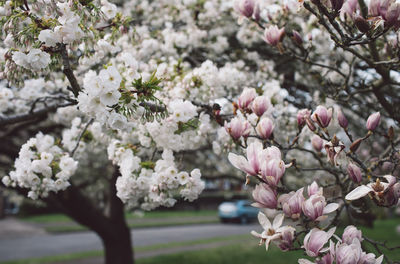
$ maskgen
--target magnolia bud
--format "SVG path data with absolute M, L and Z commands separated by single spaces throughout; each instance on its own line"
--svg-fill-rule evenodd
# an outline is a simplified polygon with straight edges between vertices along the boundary
M 360 138 L 356 140 L 351 144 L 350 149 L 352 152 L 356 152 L 358 148 L 363 140 L 364 139 Z
M 343 5 L 344 1 L 345 0 L 330 0 L 331 4 L 333 10 L 337 11 L 341 9 Z
M 283 28 L 279 29 L 276 25 L 272 25 L 265 29 L 264 34 L 264 40 L 269 44 L 273 46 L 277 46 L 283 39 L 285 35 L 285 29 Z
M 322 150 L 323 146 L 323 141 L 318 135 L 314 135 L 311 140 L 313 148 L 318 152 L 320 152 Z
M 380 113 L 378 112 L 375 113 L 370 115 L 368 119 L 366 124 L 366 128 L 370 131 L 372 131 L 376 129 L 379 124 L 380 120 Z
M 308 118 L 309 117 L 311 113 L 310 110 L 306 109 L 301 109 L 303 110 L 299 110 L 297 114 L 297 123 L 299 128 L 302 128 L 306 123 L 306 118 Z
M 295 30 L 293 30 L 292 33 L 292 40 L 299 46 L 301 46 L 303 44 L 303 40 L 300 34 L 300 33 Z
M 235 8 L 241 15 L 246 17 L 248 18 L 252 17 L 254 11 L 255 5 L 255 1 L 253 0 L 240 0 L 235 3 Z
M 238 99 L 238 107 L 241 109 L 248 109 L 250 105 L 254 99 L 257 95 L 256 90 L 253 88 L 245 88 L 241 94 Z
M 258 124 L 256 128 L 256 131 L 259 136 L 263 139 L 267 139 L 270 138 L 274 128 L 274 125 L 271 119 L 270 119 L 266 117 L 264 118 L 262 118 L 260 122 Z
M 363 16 L 357 15 L 356 15 L 354 19 L 354 23 L 355 25 L 359 30 L 361 32 L 365 33 L 369 31 L 370 30 L 370 26 L 367 20 L 362 17 Z
M 315 131 L 316 129 L 316 128 L 312 120 L 308 117 L 306 119 L 306 123 L 308 127 L 311 131 Z
M 348 121 L 340 108 L 338 110 L 337 116 L 339 124 L 342 128 L 347 128 L 348 126 Z
M 270 106 L 270 101 L 268 97 L 264 96 L 257 96 L 253 101 L 251 107 L 252 111 L 258 116 L 260 117 L 261 116 L 267 111 Z
M 312 116 L 313 121 L 318 123 L 321 128 L 326 128 L 329 124 L 331 120 L 332 114 L 332 109 L 331 107 L 328 111 L 324 106 L 317 106 L 317 107 Z
M 349 163 L 347 168 L 347 172 L 351 180 L 356 183 L 360 183 L 362 179 L 362 176 L 361 171 L 359 167 L 352 163 Z

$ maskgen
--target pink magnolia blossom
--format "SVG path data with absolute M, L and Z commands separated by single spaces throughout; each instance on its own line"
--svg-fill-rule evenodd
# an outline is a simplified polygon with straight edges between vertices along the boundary
M 229 153 L 228 158 L 232 165 L 237 168 L 245 172 L 250 175 L 254 176 L 258 175 L 261 169 L 262 162 L 265 161 L 268 155 L 267 150 L 264 150 L 261 142 L 256 141 L 248 145 L 246 150 L 247 154 L 247 159 L 244 157 L 233 153 Z
M 328 111 L 324 106 L 317 106 L 316 110 L 314 112 L 311 117 L 314 122 L 318 123 L 319 126 L 323 128 L 324 128 L 328 127 L 332 117 L 332 109 L 331 107 Z
M 297 219 L 299 218 L 302 211 L 302 206 L 305 199 L 303 195 L 303 192 L 304 188 L 301 188 L 295 192 L 291 192 L 287 194 L 283 194 L 279 197 L 278 202 L 282 207 L 282 209 L 286 216 L 287 216 L 293 219 Z
M 318 186 L 318 185 L 314 180 L 313 183 L 307 187 L 307 190 L 308 196 L 313 196 L 311 195 L 317 194 L 322 195 L 323 193 L 323 188 Z
M 306 123 L 306 119 L 310 117 L 311 113 L 311 111 L 307 109 L 301 109 L 303 110 L 299 110 L 297 114 L 297 123 L 299 128 L 302 128 Z
M 271 188 L 266 184 L 258 184 L 255 188 L 252 193 L 253 198 L 256 202 L 252 204 L 252 206 L 260 208 L 266 208 L 275 209 L 277 206 L 277 194 L 275 190 Z
M 344 144 L 340 142 L 336 145 L 335 146 L 332 142 L 328 142 L 324 147 L 327 154 L 328 161 L 333 165 L 337 166 L 338 164 L 337 160 L 338 160 L 340 154 L 343 150 L 345 147 L 345 145 Z
M 283 251 L 287 251 L 291 249 L 293 245 L 293 244 L 295 229 L 289 226 L 286 226 L 281 232 L 281 239 L 278 245 L 279 248 Z
M 342 243 L 338 242 L 336 246 L 335 254 L 336 258 L 336 263 L 339 264 L 346 264 L 359 263 L 361 256 L 362 251 L 360 242 L 358 239 L 354 239 L 351 244 Z
M 317 228 L 313 228 L 305 237 L 304 239 L 304 243 L 303 247 L 305 248 L 306 252 L 307 255 L 311 257 L 316 257 L 322 252 L 329 250 L 329 248 L 323 248 L 323 246 L 327 243 L 334 233 L 336 229 L 335 226 L 326 232 L 321 230 Z
M 369 131 L 372 131 L 376 129 L 379 124 L 380 120 L 380 113 L 378 112 L 375 113 L 370 115 L 367 120 L 366 127 Z
M 352 244 L 354 239 L 358 239 L 360 242 L 363 241 L 362 234 L 362 232 L 352 225 L 346 227 L 342 236 L 342 239 L 343 243 Z
M 356 165 L 352 163 L 349 163 L 347 168 L 347 172 L 351 180 L 356 183 L 360 183 L 362 180 L 362 174 L 360 168 Z
M 265 29 L 264 36 L 264 40 L 269 44 L 273 46 L 276 46 L 282 41 L 285 34 L 285 29 L 283 28 L 279 29 L 276 25 L 271 25 Z
M 263 139 L 269 139 L 272 133 L 273 133 L 274 127 L 273 121 L 269 118 L 267 117 L 263 117 L 259 122 L 256 127 L 256 131 L 258 136 L 259 136 Z
M 279 159 L 270 159 L 272 160 L 265 161 L 262 166 L 261 169 L 261 175 L 263 179 L 267 181 L 269 185 L 273 186 L 277 186 L 286 169 L 283 161 Z
M 358 0 L 346 0 L 341 9 L 341 14 L 339 15 L 343 18 L 342 19 L 346 16 L 349 18 L 353 18 L 353 17 L 356 12 L 358 8 L 359 10 Z
M 249 18 L 253 16 L 253 13 L 255 17 L 259 17 L 259 12 L 258 3 L 254 0 L 238 0 L 236 1 L 235 2 L 235 7 L 236 11 L 240 13 L 243 16 Z
M 225 128 L 227 132 L 234 140 L 238 140 L 239 138 L 243 136 L 245 137 L 249 135 L 251 131 L 251 126 L 249 122 L 247 120 L 236 117 L 229 122 L 231 123 L 225 123 Z
M 381 264 L 383 261 L 383 257 L 385 256 L 381 255 L 380 257 L 376 258 L 375 254 L 371 253 L 368 253 L 362 252 L 358 264 Z
M 239 109 L 245 109 L 243 110 L 249 109 L 250 106 L 254 99 L 256 98 L 257 94 L 255 89 L 253 88 L 245 88 L 241 94 L 238 99 L 238 105 Z
M 314 221 L 322 221 L 327 218 L 326 214 L 328 214 L 338 209 L 339 205 L 337 203 L 333 203 L 327 204 L 324 196 L 319 194 L 313 194 L 304 202 L 302 207 L 303 211 L 304 214 L 310 219 Z
M 396 204 L 399 198 L 400 198 L 399 194 L 400 184 L 396 182 L 396 177 L 389 175 L 384 176 L 387 182 L 381 182 L 379 178 L 375 182 L 364 185 L 359 186 L 352 191 L 346 195 L 345 200 L 356 200 L 363 197 L 369 193 L 373 199 L 380 204 L 383 204 L 389 206 Z
M 347 128 L 348 126 L 348 121 L 347 119 L 340 108 L 339 107 L 337 114 L 338 121 L 340 126 L 343 128 Z
M 258 116 L 260 117 L 261 116 L 269 109 L 271 105 L 270 100 L 267 96 L 257 96 L 253 101 L 251 106 L 251 110 Z
M 323 139 L 321 139 L 318 135 L 314 135 L 311 140 L 312 145 L 314 149 L 318 152 L 322 152 L 321 151 L 323 147 Z

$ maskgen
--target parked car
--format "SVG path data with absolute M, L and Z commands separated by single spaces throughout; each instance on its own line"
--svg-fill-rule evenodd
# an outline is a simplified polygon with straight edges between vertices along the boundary
M 247 200 L 236 200 L 238 201 L 224 202 L 218 206 L 218 210 L 219 218 L 223 223 L 231 221 L 238 221 L 243 224 L 250 222 L 256 219 L 259 211 L 259 209 L 251 206 L 251 202 Z

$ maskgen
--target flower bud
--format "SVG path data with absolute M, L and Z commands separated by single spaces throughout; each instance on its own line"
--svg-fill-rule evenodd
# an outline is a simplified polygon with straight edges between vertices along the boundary
M 313 121 L 318 123 L 321 128 L 326 128 L 329 124 L 331 120 L 332 114 L 332 109 L 331 107 L 328 111 L 324 106 L 318 106 L 314 112 L 312 116 Z
M 312 120 L 308 117 L 306 119 L 306 123 L 308 127 L 311 131 L 315 131 L 316 129 L 316 128 Z
M 226 130 L 231 136 L 234 140 L 238 140 L 241 136 L 245 136 L 244 137 L 248 136 L 251 130 L 251 126 L 247 120 L 242 120 L 236 117 L 237 118 L 233 118 L 230 123 L 225 124 L 225 128 Z
M 349 245 L 353 243 L 353 239 L 357 239 L 361 242 L 363 240 L 362 236 L 362 232 L 355 227 L 351 225 L 346 227 L 342 236 L 342 239 L 343 243 L 349 244 Z
M 253 88 L 245 88 L 241 94 L 238 99 L 238 107 L 241 109 L 248 109 L 250 105 L 254 99 L 257 95 L 256 90 Z
M 252 111 L 258 116 L 260 117 L 261 116 L 267 111 L 270 106 L 270 101 L 268 97 L 264 96 L 257 96 L 253 101 L 251 107 Z
M 239 0 L 235 2 L 235 9 L 243 16 L 244 16 L 248 18 L 252 17 L 254 11 L 255 5 L 255 1 L 253 0 Z
M 356 152 L 363 140 L 364 139 L 360 138 L 356 140 L 350 145 L 350 149 L 352 152 Z
M 331 4 L 333 10 L 337 11 L 341 9 L 343 5 L 344 1 L 345 0 L 330 0 Z
M 318 135 L 314 135 L 311 140 L 312 145 L 314 149 L 318 152 L 320 152 L 322 150 L 323 146 L 323 141 Z
M 252 193 L 253 198 L 256 202 L 252 204 L 252 206 L 260 208 L 264 208 L 275 209 L 277 206 L 277 196 L 276 191 L 271 188 L 266 184 L 258 184 L 255 188 Z
M 276 25 L 272 25 L 265 29 L 264 36 L 264 40 L 269 44 L 273 46 L 277 46 L 283 39 L 285 35 L 285 29 L 283 28 L 279 29 Z
M 292 39 L 298 46 L 302 46 L 303 42 L 303 40 L 300 34 L 300 33 L 295 30 L 293 30 L 292 33 Z
M 370 131 L 372 131 L 376 129 L 379 124 L 380 120 L 380 112 L 375 112 L 377 113 L 372 114 L 369 116 L 366 124 L 366 128 Z
M 261 119 L 256 128 L 256 131 L 259 136 L 263 139 L 269 139 L 273 131 L 274 127 L 274 125 L 271 119 L 266 117 L 265 117 Z
M 299 110 L 297 114 L 297 123 L 299 128 L 302 128 L 306 123 L 306 118 L 310 116 L 311 112 L 310 110 L 306 109 L 301 109 L 303 110 Z
M 347 172 L 351 180 L 356 183 L 360 183 L 362 180 L 362 176 L 360 168 L 356 165 L 352 163 L 349 163 L 347 168 Z
M 358 31 L 365 33 L 369 31 L 370 30 L 370 26 L 367 20 L 363 18 L 363 17 L 359 15 L 355 15 L 354 22 L 355 26 L 360 30 Z
M 338 110 L 337 116 L 339 124 L 342 128 L 347 128 L 348 126 L 348 121 L 340 108 Z

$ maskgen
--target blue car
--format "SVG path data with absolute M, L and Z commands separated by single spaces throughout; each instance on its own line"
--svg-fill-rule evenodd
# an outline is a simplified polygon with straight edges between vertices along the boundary
M 245 200 L 238 200 L 236 201 L 228 202 L 224 202 L 218 206 L 218 210 L 219 218 L 223 223 L 231 221 L 238 221 L 243 224 L 250 222 L 256 219 L 259 211 L 259 209 L 251 206 L 251 201 Z

